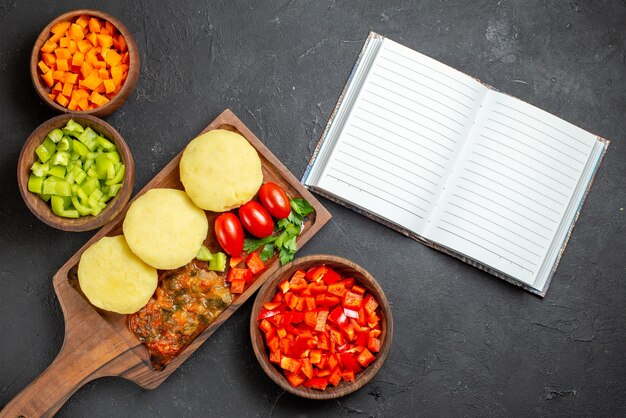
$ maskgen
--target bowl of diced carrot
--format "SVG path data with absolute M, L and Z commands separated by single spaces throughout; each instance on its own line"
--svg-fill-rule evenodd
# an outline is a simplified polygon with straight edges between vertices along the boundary
M 140 65 L 138 49 L 131 34 L 119 20 L 107 13 L 95 10 L 82 9 L 65 13 L 50 22 L 41 32 L 34 45 L 31 57 L 30 70 L 33 84 L 40 97 L 47 105 L 60 112 L 87 114 L 100 117 L 110 114 L 124 103 L 134 89 L 138 78 Z
M 332 255 L 314 255 L 300 258 L 284 266 L 272 275 L 260 290 L 252 309 L 250 328 L 253 350 L 261 366 L 268 376 L 284 390 L 298 396 L 313 399 L 334 399 L 356 391 L 368 383 L 381 368 L 390 349 L 393 336 L 393 320 L 390 306 L 381 287 L 370 273 L 350 260 Z

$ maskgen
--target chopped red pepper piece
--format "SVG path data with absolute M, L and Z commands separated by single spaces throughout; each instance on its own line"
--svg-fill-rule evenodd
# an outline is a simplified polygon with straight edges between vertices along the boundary
M 347 353 L 342 353 L 340 356 L 340 363 L 341 361 L 343 367 L 349 371 L 358 372 L 361 370 L 361 367 L 351 354 Z
M 269 358 L 270 362 L 278 364 L 280 364 L 281 360 L 281 354 L 280 349 L 276 349 L 275 351 L 271 351 L 270 354 Z M 277 341 L 278 343 L 278 339 L 276 339 Z
M 345 325 L 348 321 L 343 309 L 340 307 L 336 307 L 330 314 L 328 318 L 331 321 L 340 326 L 345 326 Z
M 265 264 L 261 259 L 258 253 L 257 252 L 253 252 L 247 257 L 246 262 L 246 264 L 252 273 L 252 274 L 256 274 L 262 271 L 266 268 Z
M 316 331 L 324 331 L 328 315 L 329 312 L 326 310 L 322 310 L 317 312 L 317 322 L 315 328 Z
M 290 287 L 289 282 L 290 281 L 284 280 L 279 286 L 280 290 L 281 288 L 282 293 L 286 293 L 288 292 Z
M 365 310 L 368 315 L 374 312 L 378 306 L 378 302 L 375 299 L 371 294 L 368 294 L 365 298 L 364 302 L 364 306 Z
M 349 382 L 353 382 L 355 379 L 354 372 L 352 371 L 347 371 L 342 373 L 342 379 L 345 381 Z
M 352 290 L 347 290 L 343 296 L 343 300 L 342 305 L 346 308 L 351 309 L 357 311 L 356 319 L 358 317 L 358 311 L 361 307 L 362 302 L 363 298 L 360 294 L 350 291 Z
M 298 292 L 298 293 L 308 288 L 308 284 L 305 279 L 305 272 L 298 269 L 289 282 L 291 291 Z
M 266 333 L 270 331 L 273 327 L 271 323 L 265 319 L 263 319 L 260 324 L 259 326 L 261 330 L 262 330 Z
M 245 284 L 245 280 L 241 280 L 237 279 L 231 281 L 230 291 L 234 294 L 240 294 L 244 292 Z
M 379 352 L 380 350 L 381 343 L 379 339 L 370 337 L 367 344 L 367 348 L 371 351 L 375 352 Z M 365 335 L 367 334 L 363 334 L 361 335 Z
M 312 388 L 320 390 L 324 390 L 328 384 L 328 379 L 324 377 L 314 377 L 316 378 L 306 380 L 304 383 L 304 387 Z
M 227 281 L 231 282 L 235 280 L 242 280 L 246 282 L 250 281 L 253 276 L 252 270 L 245 268 L 231 268 L 228 273 L 226 280 Z
M 344 308 L 343 310 L 346 317 L 351 318 L 358 319 L 359 317 L 359 313 L 358 311 L 347 308 Z
M 244 257 L 231 257 L 229 263 L 230 267 L 233 268 L 237 267 L 243 260 L 244 262 Z
M 281 302 L 265 302 L 263 306 L 264 306 L 264 308 L 269 310 L 273 310 L 281 306 Z
M 318 282 L 322 280 L 322 278 L 328 270 L 327 266 L 321 265 L 323 266 L 313 267 L 308 270 L 306 274 L 306 279 L 310 281 L 311 282 Z
M 302 364 L 301 371 L 309 380 L 313 377 L 313 370 L 312 363 L 310 359 L 311 358 L 303 358 L 301 361 Z
M 329 378 L 329 382 L 335 386 L 336 386 L 340 383 L 342 376 L 341 372 L 339 368 L 335 368 L 331 374 Z
M 361 294 L 359 295 L 364 296 L 366 291 L 367 290 L 363 287 L 359 286 L 355 284 L 356 285 L 352 286 L 351 290 L 356 293 Z
M 328 293 L 341 297 L 343 296 L 346 291 L 346 289 L 344 285 L 340 283 L 333 283 L 335 284 L 330 284 L 328 287 Z
M 299 386 L 300 385 L 306 380 L 305 377 L 304 377 L 299 374 L 293 373 L 289 373 L 288 375 L 287 373 L 287 378 L 291 385 L 295 387 Z
M 367 367 L 370 363 L 374 361 L 375 359 L 374 355 L 366 348 L 364 348 L 361 352 L 357 358 L 357 360 L 363 367 Z
M 365 347 L 367 346 L 370 339 L 371 338 L 367 332 L 364 332 L 359 335 L 355 342 L 355 345 L 363 347 Z
M 342 279 L 341 278 L 341 277 L 337 272 L 330 268 L 329 267 L 323 276 L 323 281 L 327 284 L 329 285 L 337 282 Z

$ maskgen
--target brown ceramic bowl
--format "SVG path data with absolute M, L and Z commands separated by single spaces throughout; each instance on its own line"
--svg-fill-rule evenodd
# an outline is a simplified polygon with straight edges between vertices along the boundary
M 311 399 L 332 399 L 344 396 L 359 389 L 372 379 L 382 366 L 391 347 L 393 332 L 393 320 L 390 306 L 381 288 L 374 278 L 365 270 L 356 264 L 344 258 L 330 255 L 314 255 L 300 258 L 284 266 L 272 275 L 260 290 L 253 305 L 250 323 L 251 338 L 254 352 L 261 366 L 268 376 L 284 390 L 298 396 Z M 356 374 L 354 382 L 341 381 L 337 387 L 330 385 L 323 391 L 307 388 L 302 385 L 294 388 L 287 380 L 281 369 L 269 361 L 268 349 L 263 334 L 260 330 L 257 318 L 265 302 L 270 301 L 278 290 L 277 286 L 284 280 L 290 278 L 298 270 L 307 270 L 312 267 L 324 264 L 332 268 L 344 277 L 353 277 L 359 285 L 363 287 L 376 298 L 379 304 L 378 312 L 381 319 L 381 350 L 376 355 L 376 360 L 360 372 Z
M 140 67 L 140 60 L 137 46 L 132 36 L 128 30 L 119 20 L 107 13 L 97 10 L 83 9 L 79 9 L 62 14 L 50 22 L 42 31 L 38 37 L 34 45 L 31 56 L 30 68 L 31 78 L 35 89 L 42 100 L 50 107 L 62 113 L 71 113 L 85 115 L 91 115 L 101 117 L 108 115 L 120 107 L 127 99 L 136 86 Z M 81 15 L 87 15 L 96 17 L 111 22 L 124 37 L 126 41 L 130 57 L 128 75 L 120 91 L 109 102 L 104 105 L 94 109 L 85 111 L 73 110 L 64 107 L 52 100 L 47 95 L 51 90 L 43 81 L 39 74 L 38 63 L 41 60 L 40 55 L 40 50 L 43 45 L 51 36 L 50 30 L 57 22 L 74 20 Z
M 46 121 L 33 131 L 25 143 L 21 151 L 18 162 L 17 173 L 18 183 L 20 192 L 26 204 L 33 214 L 42 221 L 55 228 L 67 231 L 85 231 L 95 229 L 109 222 L 122 212 L 131 197 L 134 181 L 134 162 L 128 146 L 119 133 L 110 125 L 102 120 L 90 115 L 64 114 L 55 117 Z M 31 167 L 36 158 L 35 150 L 43 141 L 46 136 L 52 129 L 64 127 L 71 118 L 84 127 L 90 127 L 95 131 L 110 140 L 115 144 L 125 166 L 125 173 L 122 187 L 117 196 L 110 200 L 100 214 L 93 216 L 89 215 L 74 219 L 60 217 L 53 213 L 50 204 L 44 201 L 34 193 L 30 192 L 27 185 Z

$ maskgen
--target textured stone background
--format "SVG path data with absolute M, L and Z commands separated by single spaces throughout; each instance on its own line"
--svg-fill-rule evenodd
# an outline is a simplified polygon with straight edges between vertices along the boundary
M 374 30 L 612 141 L 550 289 L 543 300 L 422 245 L 346 209 L 322 199 L 334 218 L 301 253 L 333 253 L 353 259 L 377 276 L 393 306 L 397 332 L 389 358 L 378 376 L 359 392 L 333 402 L 311 402 L 283 393 L 259 368 L 250 346 L 248 329 L 251 301 L 239 310 L 178 371 L 153 392 L 118 378 L 100 379 L 81 388 L 60 411 L 58 416 L 239 416 L 626 416 L 626 239 L 625 235 L 626 179 L 626 4 L 622 1 L 353 1 L 335 2 L 292 0 L 253 2 L 231 1 L 14 1 L 0 0 L 0 257 L 0 406 L 4 405 L 51 362 L 62 345 L 64 322 L 51 285 L 51 276 L 92 234 L 65 233 L 49 228 L 31 215 L 19 196 L 15 175 L 18 152 L 32 129 L 55 114 L 39 101 L 29 81 L 28 62 L 34 38 L 50 19 L 68 10 L 83 7 L 102 8 L 121 19 L 136 37 L 143 63 L 137 89 L 123 108 L 106 119 L 127 139 L 136 159 L 136 192 L 224 108 L 231 108 L 299 178 L 369 31 Z

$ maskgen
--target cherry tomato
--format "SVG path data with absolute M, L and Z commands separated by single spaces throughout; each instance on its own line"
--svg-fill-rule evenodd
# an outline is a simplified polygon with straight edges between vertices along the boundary
M 243 252 L 244 238 L 244 234 L 241 223 L 235 214 L 229 212 L 220 215 L 216 218 L 214 226 L 216 235 L 219 243 L 226 253 L 232 256 L 238 256 Z
M 255 201 L 251 201 L 239 207 L 239 217 L 244 228 L 253 235 L 258 238 L 263 238 L 273 234 L 274 223 L 270 214 L 262 205 Z
M 262 204 L 270 213 L 273 217 L 280 219 L 287 218 L 289 215 L 291 210 L 289 198 L 282 188 L 276 184 L 271 182 L 269 182 L 262 185 L 259 191 L 259 198 Z

